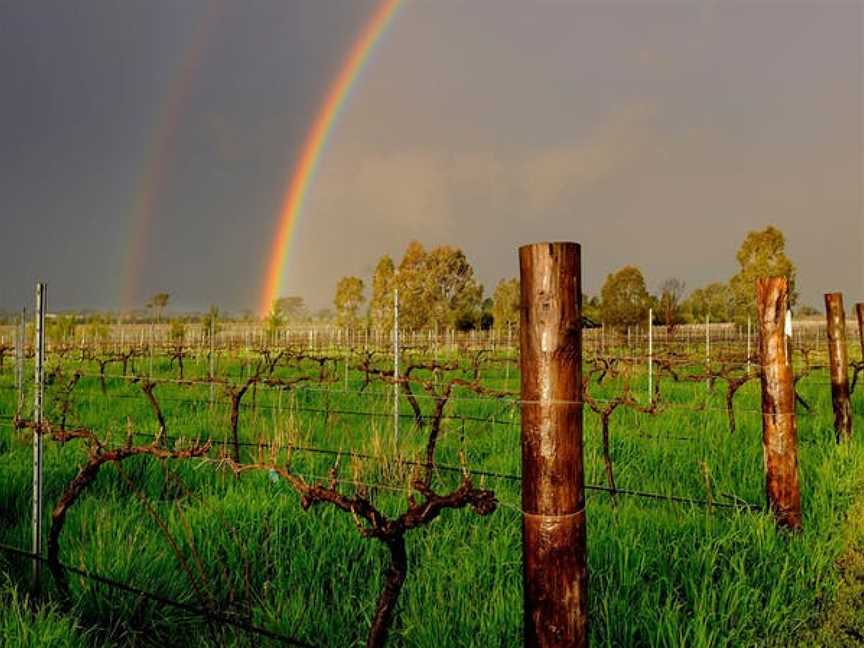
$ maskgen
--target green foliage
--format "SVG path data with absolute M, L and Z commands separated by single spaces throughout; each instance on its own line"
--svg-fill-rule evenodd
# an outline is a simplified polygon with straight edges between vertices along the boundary
M 77 648 L 87 643 L 87 633 L 80 629 L 72 618 L 62 615 L 58 607 L 50 604 L 39 604 L 34 606 L 27 596 L 21 594 L 8 577 L 0 586 L 0 646 L 20 648 Z
M 202 319 L 202 326 L 204 330 L 205 337 L 209 340 L 209 337 L 212 329 L 213 334 L 216 335 L 221 331 L 220 318 L 220 312 L 217 306 L 211 305 L 208 311 Z
M 68 315 L 60 315 L 46 320 L 46 334 L 49 340 L 55 343 L 70 343 L 74 340 L 76 329 L 76 317 L 70 314 Z
M 272 340 L 278 332 L 285 324 L 285 318 L 281 310 L 277 307 L 278 299 L 265 320 L 265 327 L 268 338 Z
M 685 303 L 684 308 L 694 322 L 704 322 L 707 315 L 712 322 L 727 322 L 732 320 L 735 309 L 734 295 L 729 285 L 719 282 L 714 282 L 693 292 Z
M 106 342 L 110 336 L 111 321 L 108 315 L 104 314 L 95 314 L 90 317 L 86 326 L 86 332 L 88 337 L 92 340 L 96 340 L 100 342 Z
M 640 270 L 633 266 L 626 266 L 608 276 L 601 290 L 601 312 L 603 322 L 610 326 L 620 327 L 646 323 L 651 302 L 651 297 L 647 291 L 644 278 Z
M 741 646 L 844 645 L 843 627 L 832 628 L 831 643 L 806 642 L 803 633 L 831 604 L 839 582 L 834 567 L 845 546 L 844 521 L 863 484 L 864 446 L 858 436 L 841 448 L 833 442 L 830 392 L 822 369 L 802 379 L 797 386 L 813 410 L 798 420 L 804 532 L 792 536 L 776 531 L 770 514 L 658 501 L 587 491 L 590 640 L 597 646 L 667 646 L 705 648 Z M 227 614 L 253 619 L 255 624 L 321 646 L 360 646 L 374 611 L 388 552 L 358 533 L 351 515 L 323 505 L 304 511 L 289 487 L 252 471 L 234 477 L 202 463 L 130 459 L 119 468 L 110 462 L 70 510 L 60 545 L 63 562 L 193 604 L 214 601 Z M 390 641 L 393 646 L 518 646 L 522 627 L 520 483 L 487 477 L 482 485 L 495 490 L 502 507 L 482 520 L 468 511 L 443 513 L 434 523 L 408 537 L 409 570 Z M 764 502 L 758 380 L 745 385 L 735 398 L 740 433 L 728 434 L 722 388 L 663 378 L 663 410 L 656 417 L 620 407 L 611 418 L 611 451 L 619 487 L 717 501 Z M 364 373 L 351 370 L 347 384 L 297 386 L 292 398 L 259 385 L 256 410 L 241 409 L 240 438 L 252 444 L 243 460 L 254 461 L 261 451 L 253 444 L 277 438 L 335 450 L 369 452 L 376 460 L 341 460 L 339 488 L 352 493 L 352 481 L 397 485 L 369 491 L 377 505 L 390 512 L 404 508 L 404 479 L 386 459 L 393 429 L 368 417 L 322 414 L 322 410 L 387 411 L 393 392 L 364 386 Z M 125 646 L 142 644 L 184 647 L 262 646 L 262 638 L 207 623 L 189 614 L 74 576 L 68 613 L 30 617 L 25 606 L 0 599 L 0 646 Z M 520 467 L 518 409 L 458 388 L 447 407 L 452 432 L 439 437 L 440 463 L 459 467 L 462 456 L 471 469 L 517 474 Z M 75 420 L 98 431 L 116 431 L 109 443 L 122 443 L 128 420 L 146 430 L 154 415 L 136 385 L 109 380 L 109 396 L 101 395 L 98 378 L 84 376 L 73 394 Z M 16 441 L 0 457 L 0 542 L 26 547 L 30 530 L 30 447 Z M 219 438 L 226 426 L 226 395 L 217 391 L 217 407 L 190 407 L 190 400 L 208 400 L 208 385 L 161 383 L 158 390 L 170 431 L 185 438 Z M 80 443 L 46 444 L 46 491 L 52 504 L 79 469 L 89 448 Z M 588 484 L 605 484 L 599 416 L 585 408 L 585 479 Z M 290 455 L 292 468 L 326 484 L 334 457 L 298 451 Z M 590 386 L 596 399 L 611 399 L 627 381 L 638 399 L 647 393 L 644 370 Z M 489 389 L 514 389 L 519 373 L 490 357 L 480 375 Z M 229 381 L 243 380 L 249 356 L 229 356 L 219 370 Z M 317 362 L 279 366 L 274 377 L 286 379 L 317 372 Z M 26 580 L 29 563 L 0 555 L 0 568 Z M 404 457 L 422 456 L 424 434 L 404 434 Z M 461 474 L 435 471 L 436 493 L 459 485 Z M 0 390 L 2 412 L 14 411 L 14 389 Z M 191 574 L 183 569 L 158 521 L 178 544 Z M 156 357 L 154 375 L 175 375 L 166 358 Z M 857 425 L 864 411 L 861 392 L 856 392 L 853 404 Z M 207 366 L 190 363 L 190 378 L 206 376 Z M 77 618 L 100 625 L 82 637 Z M 430 399 L 419 399 L 425 416 L 436 406 Z M 444 354 L 441 360 L 468 363 L 465 357 Z M 13 384 L 8 371 L 0 376 L 2 386 Z M 207 584 L 199 598 L 191 583 Z M 77 365 L 71 355 L 64 371 Z
M 186 335 L 186 324 L 180 319 L 175 319 L 171 321 L 169 332 L 170 338 L 172 342 L 178 345 L 182 345 Z
M 307 314 L 306 306 L 303 298 L 298 296 L 287 296 L 276 299 L 272 308 L 272 312 L 277 313 L 280 318 L 286 322 L 292 322 L 299 321 L 305 318 Z
M 677 324 L 683 323 L 683 316 L 682 301 L 685 290 L 685 284 L 682 280 L 675 278 L 671 278 L 664 281 L 660 287 L 660 295 L 657 301 L 655 316 L 666 326 L 669 331 L 673 330 Z
M 170 300 L 170 293 L 156 293 L 151 298 L 146 305 L 148 309 L 154 310 L 157 322 L 161 322 L 161 316 L 164 310 L 167 306 Z
M 474 270 L 461 250 L 450 246 L 439 246 L 427 252 L 419 242 L 413 240 L 406 249 L 397 271 L 389 256 L 380 258 L 373 275 L 369 315 L 373 326 L 384 328 L 392 327 L 394 288 L 399 290 L 400 327 L 411 330 L 456 328 L 469 329 L 476 327 L 481 314 L 480 310 L 483 290 L 474 277 Z
M 602 314 L 600 298 L 596 296 L 583 295 L 582 304 L 582 314 L 583 318 L 587 318 L 596 323 L 601 322 Z
M 374 270 L 372 281 L 372 294 L 369 305 L 369 311 L 368 315 L 371 326 L 381 329 L 390 329 L 393 325 L 393 293 L 395 285 L 395 269 L 393 261 L 389 256 L 385 255 L 380 258 Z
M 499 330 L 516 330 L 519 322 L 519 307 L 521 299 L 520 288 L 520 283 L 518 279 L 513 278 L 508 280 L 503 279 L 499 281 L 492 296 L 493 301 L 492 312 L 495 328 Z
M 336 293 L 334 299 L 334 305 L 336 312 L 336 322 L 340 326 L 356 328 L 360 322 L 358 313 L 365 299 L 364 294 L 364 282 L 357 276 L 346 276 L 339 280 L 336 287 Z
M 801 304 L 798 309 L 796 315 L 798 318 L 807 319 L 813 319 L 821 317 L 824 314 L 819 310 L 809 305 Z
M 756 315 L 755 294 L 755 283 L 758 278 L 777 276 L 785 276 L 790 282 L 790 305 L 795 306 L 798 296 L 795 288 L 796 270 L 794 265 L 785 253 L 785 238 L 782 232 L 773 226 L 769 226 L 762 230 L 749 231 L 736 254 L 739 265 L 739 272 L 731 278 L 730 285 L 734 298 L 735 309 L 731 316 L 739 323 L 746 322 L 748 316 L 755 319 Z

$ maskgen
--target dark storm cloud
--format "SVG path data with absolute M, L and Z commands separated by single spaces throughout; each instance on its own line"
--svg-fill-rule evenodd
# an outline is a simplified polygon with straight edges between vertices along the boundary
M 303 294 L 312 305 L 325 306 L 340 275 L 368 273 L 380 253 L 399 254 L 410 239 L 463 246 L 490 290 L 499 278 L 514 275 L 517 244 L 561 237 L 582 242 L 587 290 L 596 291 L 605 274 L 628 262 L 642 266 L 652 289 L 667 276 L 680 276 L 692 288 L 733 274 L 737 246 L 747 230 L 773 223 L 785 230 L 805 301 L 818 305 L 822 290 L 845 290 L 850 301 L 864 298 L 864 227 L 862 223 L 862 4 L 856 3 L 791 6 L 787 3 L 604 3 L 498 0 L 472 2 L 408 0 L 362 75 L 337 125 L 298 226 L 286 275 L 286 291 Z M 141 188 L 166 96 L 207 11 L 217 11 L 199 66 L 188 82 L 167 155 L 137 284 L 138 298 L 167 289 L 182 307 L 254 307 L 284 185 L 319 101 L 375 2 L 310 0 L 212 4 L 201 2 L 20 2 L 0 4 L 0 195 L 3 212 L 3 252 L 0 256 L 0 309 L 29 303 L 35 278 L 49 280 L 54 307 L 118 307 L 133 208 Z

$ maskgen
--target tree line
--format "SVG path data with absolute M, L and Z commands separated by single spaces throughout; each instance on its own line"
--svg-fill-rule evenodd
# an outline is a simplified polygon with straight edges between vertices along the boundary
M 453 246 L 443 245 L 427 250 L 418 241 L 411 241 L 398 265 L 387 254 L 378 260 L 371 278 L 371 292 L 367 303 L 365 282 L 358 276 L 345 276 L 337 282 L 333 303 L 335 321 L 339 326 L 389 328 L 393 326 L 395 296 L 398 290 L 400 327 L 412 330 L 463 330 L 496 328 L 502 330 L 515 327 L 519 317 L 520 287 L 516 278 L 499 280 L 491 297 L 484 298 L 484 291 L 463 251 Z M 644 275 L 636 266 L 628 265 L 608 275 L 598 296 L 583 296 L 583 315 L 591 321 L 617 327 L 644 325 L 653 310 L 654 323 L 673 329 L 679 324 L 704 321 L 744 323 L 755 316 L 753 289 L 756 278 L 764 276 L 786 276 L 792 285 L 791 304 L 797 305 L 796 268 L 785 252 L 785 236 L 777 227 L 748 231 L 737 253 L 738 271 L 726 282 L 712 282 L 687 294 L 685 281 L 672 277 L 661 282 L 656 293 L 649 292 Z M 804 305 L 798 309 L 802 316 L 819 312 Z

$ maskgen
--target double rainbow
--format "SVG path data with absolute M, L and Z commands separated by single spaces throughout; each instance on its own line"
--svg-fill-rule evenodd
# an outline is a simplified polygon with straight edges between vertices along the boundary
M 304 203 L 337 118 L 376 44 L 391 23 L 398 9 L 405 0 L 383 0 L 356 39 L 337 76 L 329 87 L 324 100 L 305 139 L 299 160 L 296 165 L 283 198 L 276 233 L 268 257 L 264 283 L 259 301 L 258 310 L 261 315 L 267 314 L 280 293 L 284 268 L 289 251 L 293 231 Z

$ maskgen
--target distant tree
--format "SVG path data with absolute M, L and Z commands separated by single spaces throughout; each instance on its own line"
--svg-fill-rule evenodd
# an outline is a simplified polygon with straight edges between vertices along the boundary
M 315 321 L 324 323 L 328 322 L 332 322 L 334 319 L 334 313 L 332 309 L 326 308 L 316 310 L 313 317 Z
M 106 316 L 98 313 L 91 316 L 87 323 L 87 334 L 94 340 L 101 342 L 106 342 L 110 335 L 110 319 Z
M 417 240 L 409 242 L 394 278 L 395 286 L 399 292 L 399 310 L 400 326 L 410 330 L 417 330 L 423 327 L 429 319 L 432 305 L 428 300 L 428 278 L 426 274 L 426 252 L 422 245 Z
M 407 247 L 397 269 L 389 256 L 382 257 L 376 266 L 372 280 L 372 293 L 369 305 L 369 318 L 372 325 L 381 328 L 392 328 L 394 291 L 398 288 L 400 327 L 417 330 L 429 327 L 463 327 L 472 328 L 477 325 L 481 315 L 483 288 L 475 279 L 473 269 L 462 250 L 451 246 L 440 246 L 427 251 L 418 241 L 412 241 Z
M 822 317 L 822 311 L 809 305 L 800 305 L 797 311 L 797 317 L 802 319 L 811 318 Z
M 486 331 L 491 329 L 494 324 L 494 317 L 493 312 L 494 302 L 491 297 L 487 297 L 482 301 L 480 309 L 479 325 L 480 329 Z
M 601 290 L 601 306 L 602 320 L 607 324 L 618 327 L 633 325 L 645 322 L 652 299 L 647 291 L 644 278 L 640 270 L 633 266 L 626 266 L 608 276 Z
M 76 316 L 72 314 L 60 315 L 46 323 L 46 333 L 49 339 L 60 344 L 69 342 L 74 340 L 76 328 Z
M 736 254 L 739 265 L 739 272 L 731 278 L 730 282 L 735 304 L 735 312 L 731 315 L 739 322 L 747 320 L 748 316 L 755 319 L 756 314 L 755 295 L 755 283 L 758 278 L 774 276 L 785 276 L 790 282 L 790 307 L 797 303 L 797 292 L 795 288 L 796 270 L 794 265 L 785 253 L 785 238 L 781 230 L 773 226 L 769 226 L 762 230 L 749 231 Z
M 498 282 L 492 297 L 493 302 L 492 311 L 495 328 L 502 331 L 508 329 L 515 330 L 519 322 L 519 309 L 521 298 L 519 280 L 515 278 L 503 279 Z
M 735 300 L 731 288 L 726 284 L 719 282 L 715 282 L 692 292 L 690 296 L 684 304 L 684 308 L 696 322 L 703 322 L 708 315 L 713 322 L 727 322 L 731 320 L 735 311 Z
M 381 329 L 388 329 L 392 327 L 393 321 L 393 291 L 395 284 L 395 269 L 393 261 L 389 256 L 385 255 L 380 258 L 373 273 L 372 282 L 372 293 L 369 304 L 368 318 L 371 326 Z
M 276 300 L 273 305 L 270 312 L 265 319 L 265 328 L 268 339 L 273 340 L 279 331 L 285 324 L 285 318 L 283 314 L 283 311 L 278 308 L 278 300 Z
M 446 245 L 434 248 L 427 253 L 419 269 L 419 286 L 423 299 L 423 304 L 414 304 L 418 312 L 411 313 L 415 328 L 429 327 L 442 328 L 459 326 L 473 328 L 479 320 L 482 301 L 483 287 L 474 279 L 474 270 L 461 249 Z M 397 281 L 402 278 L 401 269 Z
M 675 278 L 669 278 L 660 285 L 660 295 L 658 301 L 657 308 L 660 319 L 667 328 L 668 333 L 672 333 L 675 326 L 683 321 L 681 306 L 685 291 L 685 284 L 682 280 Z
M 164 310 L 167 306 L 170 300 L 170 293 L 155 293 L 147 303 L 147 308 L 152 310 L 155 314 L 157 323 L 161 323 L 161 316 Z
M 600 298 L 597 296 L 591 296 L 583 294 L 582 303 L 582 316 L 591 320 L 596 323 L 600 322 L 602 318 L 602 312 Z
M 288 322 L 302 320 L 306 315 L 306 306 L 303 298 L 298 296 L 281 297 L 275 300 L 272 310 L 278 312 L 283 321 Z
M 339 280 L 336 286 L 336 291 L 334 299 L 334 305 L 336 313 L 336 321 L 339 326 L 350 327 L 356 327 L 359 322 L 359 317 L 358 312 L 360 308 L 365 300 L 364 293 L 364 284 L 363 280 L 355 276 L 346 276 Z
M 186 324 L 180 319 L 173 319 L 171 323 L 169 334 L 172 341 L 178 345 L 182 345 L 185 339 L 186 331 Z
M 202 326 L 204 330 L 205 337 L 209 340 L 210 332 L 212 326 L 213 334 L 215 335 L 219 333 L 221 329 L 220 324 L 220 312 L 217 306 L 211 305 L 208 311 L 202 319 Z

